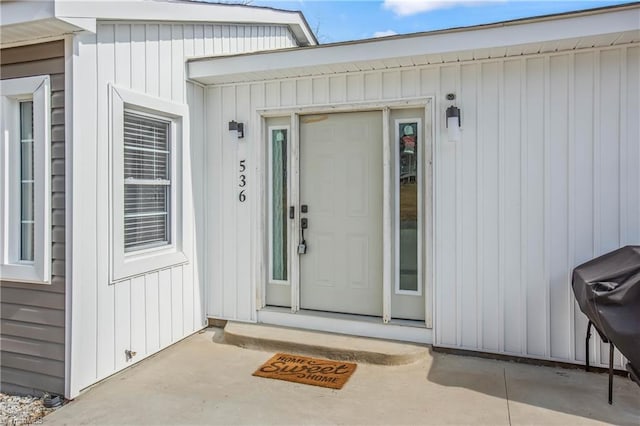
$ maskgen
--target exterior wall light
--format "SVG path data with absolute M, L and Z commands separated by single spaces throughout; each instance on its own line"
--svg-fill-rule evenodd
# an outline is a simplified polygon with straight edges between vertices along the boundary
M 240 139 L 244 138 L 244 125 L 243 123 L 239 123 L 234 120 L 229 122 L 229 131 L 237 131 L 237 138 Z
M 446 124 L 448 135 L 448 140 L 455 142 L 460 141 L 461 137 L 460 129 L 461 125 L 461 120 L 460 109 L 453 105 L 452 105 L 447 108 L 446 113 Z M 455 100 L 455 94 L 449 93 L 451 94 L 447 94 L 447 100 Z

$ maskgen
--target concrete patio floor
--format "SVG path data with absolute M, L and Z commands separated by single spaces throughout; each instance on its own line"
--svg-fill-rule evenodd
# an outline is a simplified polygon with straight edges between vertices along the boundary
M 106 380 L 85 392 L 69 404 L 43 419 L 45 424 L 55 425 L 104 424 L 246 424 L 257 425 L 278 424 L 410 425 L 421 424 L 554 424 L 563 425 L 604 423 L 640 425 L 640 388 L 625 377 L 614 377 L 614 406 L 607 405 L 607 375 L 574 370 L 535 366 L 437 353 L 430 353 L 418 362 L 399 366 L 386 366 L 361 363 L 342 391 L 256 377 L 251 374 L 274 353 L 248 349 L 222 343 L 223 329 L 209 328 Z

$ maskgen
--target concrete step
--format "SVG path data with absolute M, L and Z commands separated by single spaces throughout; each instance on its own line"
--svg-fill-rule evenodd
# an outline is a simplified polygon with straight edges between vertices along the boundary
M 224 328 L 224 341 L 229 344 L 251 349 L 299 354 L 338 360 L 384 365 L 400 365 L 409 364 L 431 356 L 427 346 L 415 344 L 321 332 L 275 326 L 263 324 L 254 324 L 234 322 L 229 321 Z

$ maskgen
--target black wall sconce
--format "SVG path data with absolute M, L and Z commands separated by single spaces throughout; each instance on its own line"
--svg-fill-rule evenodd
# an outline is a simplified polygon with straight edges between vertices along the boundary
M 461 118 L 460 109 L 453 105 L 452 105 L 447 108 L 446 113 L 446 124 L 448 135 L 448 139 L 451 141 L 460 141 L 460 136 Z M 445 97 L 450 101 L 455 100 L 455 94 L 450 93 Z
M 243 123 L 239 123 L 234 120 L 229 122 L 229 131 L 237 131 L 237 138 L 240 139 L 244 138 L 244 125 Z

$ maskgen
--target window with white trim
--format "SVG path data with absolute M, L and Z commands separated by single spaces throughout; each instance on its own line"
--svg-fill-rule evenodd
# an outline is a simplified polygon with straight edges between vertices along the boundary
M 187 106 L 112 85 L 110 90 L 112 130 L 111 134 L 112 170 L 111 191 L 112 195 L 111 212 L 112 234 L 111 239 L 112 265 L 111 272 L 113 282 L 186 262 L 186 257 L 183 252 L 182 175 L 182 154 L 187 135 Z
M 50 89 L 49 76 L 30 77 L 2 80 L 0 84 L 0 93 L 2 105 L 2 135 L 0 157 L 0 280 L 37 283 L 50 283 L 51 246 L 50 209 Z

